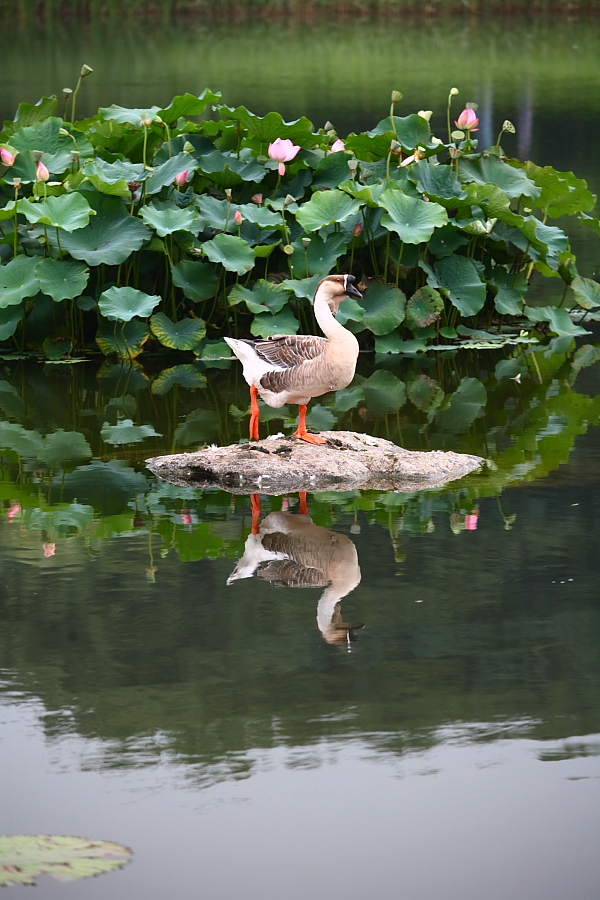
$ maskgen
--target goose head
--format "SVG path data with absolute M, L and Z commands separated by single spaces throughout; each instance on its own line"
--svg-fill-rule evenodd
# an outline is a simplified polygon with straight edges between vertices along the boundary
M 362 295 L 356 286 L 356 279 L 354 275 L 348 274 L 336 274 L 327 276 L 319 282 L 315 295 L 315 303 L 319 299 L 324 299 L 329 307 L 334 316 L 336 315 L 341 302 L 351 297 L 362 299 Z

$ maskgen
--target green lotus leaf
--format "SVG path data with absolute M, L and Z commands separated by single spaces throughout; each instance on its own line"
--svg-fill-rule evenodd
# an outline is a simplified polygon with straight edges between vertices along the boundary
M 423 159 L 410 166 L 407 176 L 411 181 L 415 182 L 419 191 L 437 197 L 447 199 L 465 199 L 468 195 L 458 180 L 452 167 L 445 165 L 433 165 L 427 160 Z
M 382 369 L 377 369 L 370 378 L 362 382 L 361 386 L 364 392 L 366 405 L 370 413 L 374 416 L 383 416 L 396 411 L 405 404 L 407 395 L 405 384 L 392 373 Z
M 35 270 L 40 257 L 28 257 L 20 255 L 11 260 L 6 265 L 0 266 L 0 309 L 20 304 L 24 298 L 33 297 L 39 292 L 39 284 L 35 274 Z
M 51 117 L 27 127 L 22 127 L 10 137 L 11 145 L 23 155 L 28 151 L 42 151 L 42 160 L 51 173 L 60 174 L 73 165 L 72 151 L 76 148 L 73 140 L 66 132 L 72 128 L 67 125 L 58 117 Z M 73 131 L 77 143 L 77 147 L 82 161 L 88 157 L 93 156 L 94 150 L 86 136 L 81 132 Z
M 360 161 L 364 160 L 368 163 L 379 160 L 387 156 L 390 148 L 390 144 L 394 134 L 376 134 L 369 132 L 370 133 L 349 134 L 345 140 L 346 149 L 352 152 L 357 156 Z
M 592 309 L 600 306 L 600 285 L 594 280 L 577 275 L 570 284 L 572 288 L 577 304 L 585 309 Z
M 186 208 L 156 208 L 152 203 L 143 207 L 140 214 L 146 224 L 154 228 L 159 236 L 163 237 L 176 231 L 188 231 L 198 235 L 200 228 L 200 220 L 196 210 L 190 207 Z
M 278 313 L 286 304 L 290 297 L 290 290 L 279 284 L 274 284 L 263 279 L 259 279 L 250 291 L 238 284 L 233 287 L 229 295 L 229 302 L 233 304 L 245 302 L 249 311 L 256 314 L 267 312 Z
M 153 174 L 140 163 L 133 163 L 128 160 L 116 160 L 111 163 L 106 161 L 100 157 L 96 157 L 87 161 L 80 171 L 87 176 L 98 176 L 104 182 L 113 185 L 123 182 L 127 183 L 132 182 L 142 182 L 148 178 Z
M 196 302 L 214 297 L 218 283 L 218 276 L 216 268 L 208 263 L 184 260 L 174 265 L 171 271 L 173 284 L 182 289 L 186 297 Z
M 245 274 L 253 268 L 255 261 L 255 255 L 248 243 L 239 237 L 226 234 L 219 234 L 211 241 L 205 242 L 202 246 L 203 252 L 212 262 L 221 263 L 226 270 L 235 272 L 239 275 Z
M 148 490 L 148 482 L 142 474 L 134 471 L 125 461 L 116 459 L 106 463 L 96 460 L 77 468 L 65 477 L 61 490 L 63 496 L 77 498 L 93 505 L 103 516 L 118 514 L 127 508 L 127 503 L 134 498 L 136 494 L 145 494 Z
M 206 223 L 206 226 L 217 231 L 225 231 L 227 225 L 232 222 L 234 223 L 235 207 L 232 208 L 232 204 L 226 200 L 222 200 L 207 194 L 202 194 L 197 199 L 197 205 L 199 209 L 202 220 Z
M 212 180 L 223 187 L 229 187 L 245 181 L 258 183 L 262 182 L 267 172 L 266 168 L 257 162 L 254 157 L 238 158 L 237 154 L 224 152 L 214 149 L 209 153 L 201 156 L 198 164 L 202 172 L 211 175 Z
M 315 404 L 310 407 L 306 419 L 307 427 L 316 432 L 332 430 L 336 423 L 336 417 L 330 409 L 319 404 Z M 299 423 L 299 417 L 296 421 L 296 425 Z
M 456 392 L 453 394 L 448 408 L 438 411 L 435 418 L 436 424 L 443 430 L 453 434 L 461 434 L 469 430 L 475 419 L 481 416 L 485 410 L 487 399 L 487 393 L 483 384 L 476 378 L 464 377 Z
M 381 219 L 381 223 L 385 228 L 398 234 L 403 241 L 410 244 L 418 244 L 429 241 L 435 229 L 444 225 L 449 221 L 446 210 L 438 204 L 433 202 L 427 202 L 407 196 L 399 190 L 388 189 L 381 195 L 379 203 L 387 212 Z
M 519 374 L 523 375 L 527 375 L 527 365 L 519 359 L 501 359 L 496 365 L 494 373 L 498 381 L 499 381 L 505 378 L 513 378 Z
M 14 218 L 15 212 L 16 201 L 12 200 L 5 203 L 7 204 L 0 209 L 0 221 L 2 221 Z
M 82 184 L 90 183 L 98 192 L 130 201 L 132 196 L 128 183 L 122 179 L 115 182 L 109 182 L 105 181 L 97 174 L 85 175 L 80 171 L 68 176 L 67 184 L 73 190 L 78 190 Z
M 550 217 L 556 217 L 590 211 L 596 206 L 596 196 L 587 189 L 587 181 L 579 179 L 571 172 L 559 172 L 551 166 L 541 167 L 530 161 L 522 162 L 515 160 L 509 160 L 512 166 L 524 170 L 526 174 L 541 190 L 541 194 L 535 201 L 534 205 L 539 208 L 545 210 Z
M 314 232 L 327 225 L 342 222 L 350 216 L 356 214 L 362 205 L 360 201 L 339 190 L 316 191 L 309 201 L 300 208 L 296 215 L 297 220 L 306 232 Z
M 371 208 L 379 208 L 379 202 L 381 195 L 385 189 L 384 183 L 370 185 L 366 186 L 354 181 L 348 180 L 339 184 L 339 189 L 349 194 Z
M 292 291 L 299 299 L 306 298 L 312 302 L 314 298 L 318 284 L 323 277 L 320 273 L 316 275 L 302 279 L 287 279 L 281 283 L 283 287 Z
M 43 446 L 43 436 L 36 431 L 27 430 L 20 424 L 16 424 L 3 421 L 0 424 L 0 447 L 11 450 L 15 452 L 24 459 L 36 458 Z
M 43 97 L 34 104 L 30 104 L 26 102 L 21 102 L 17 109 L 14 119 L 15 130 L 33 125 L 50 117 L 59 104 L 56 95 L 49 97 Z
M 397 287 L 373 280 L 365 291 L 359 305 L 363 307 L 364 313 L 362 324 L 376 335 L 385 335 L 392 331 L 405 320 L 406 297 Z
M 340 306 L 336 315 L 337 320 L 344 326 L 348 321 L 359 322 L 363 320 L 365 315 L 365 308 L 359 304 L 356 298 L 352 297 L 347 297 Z
M 494 155 L 489 155 L 477 160 L 471 160 L 461 159 L 459 163 L 459 177 L 462 182 L 475 182 L 482 185 L 492 184 L 496 186 L 507 196 L 511 199 L 515 199 L 524 196 L 534 200 L 540 197 L 541 189 L 521 170 L 514 168 Z
M 514 275 L 501 266 L 495 266 L 490 281 L 497 289 L 497 293 L 494 299 L 496 310 L 502 315 L 523 315 L 523 299 L 528 287 L 527 281 L 524 275 Z
M 416 291 L 407 302 L 405 323 L 407 327 L 414 331 L 424 328 L 430 325 L 438 319 L 444 309 L 444 301 L 437 290 L 429 286 L 424 286 Z
M 335 395 L 335 410 L 341 413 L 357 407 L 359 403 L 365 399 L 364 390 L 359 386 L 351 386 L 337 391 Z
M 47 338 L 43 341 L 42 348 L 48 360 L 53 361 L 62 360 L 72 352 L 73 344 L 70 338 L 60 337 L 56 338 Z
M 376 354 L 415 354 L 419 352 L 423 352 L 428 349 L 423 340 L 419 339 L 408 340 L 406 341 L 401 338 L 397 330 L 384 336 L 376 337 L 375 342 L 375 350 Z
M 199 348 L 194 350 L 205 367 L 226 368 L 230 366 L 231 362 L 235 359 L 228 344 L 223 340 L 218 340 L 214 341 L 207 341 Z
M 465 235 L 461 233 L 457 226 L 452 221 L 446 225 L 435 229 L 429 243 L 429 253 L 437 259 L 453 254 L 456 249 L 469 243 L 469 238 Z
M 313 234 L 307 247 L 305 247 L 303 241 L 299 238 L 292 244 L 294 251 L 290 258 L 291 268 L 297 280 L 310 276 L 318 276 L 317 281 L 330 272 L 335 265 L 338 258 L 346 252 L 347 248 L 346 239 L 342 233 L 334 233 L 325 239 L 318 234 Z
M 22 184 L 32 183 L 36 186 L 37 172 L 37 164 L 34 159 L 31 149 L 18 152 L 14 165 L 4 173 L 3 178 L 8 184 L 14 184 L 14 179 L 21 179 Z
M 19 212 L 25 215 L 30 223 L 39 223 L 50 226 L 59 227 L 70 233 L 87 225 L 91 215 L 95 214 L 84 196 L 78 193 L 73 193 L 55 197 L 48 197 L 47 201 L 34 203 L 26 199 L 19 201 Z
M 570 317 L 567 310 L 549 306 L 543 307 L 533 307 L 525 306 L 524 313 L 530 321 L 537 322 L 549 322 L 552 331 L 561 336 L 574 337 L 591 333 L 582 327 L 576 325 Z
M 193 172 L 198 168 L 198 162 L 194 157 L 187 153 L 181 153 L 176 156 L 169 159 L 164 163 L 155 169 L 153 173 L 146 183 L 146 194 L 149 195 L 156 193 L 161 190 L 164 186 L 174 184 L 176 176 L 186 171 Z
M 579 347 L 573 357 L 571 369 L 574 374 L 578 373 L 583 368 L 594 364 L 600 360 L 600 348 L 590 344 L 586 344 Z
M 51 467 L 71 461 L 92 457 L 92 451 L 84 435 L 78 432 L 69 432 L 59 429 L 53 433 L 46 436 L 42 448 L 37 455 L 39 459 Z
M 197 409 L 188 415 L 185 422 L 178 426 L 175 431 L 174 438 L 175 443 L 180 445 L 187 446 L 208 442 L 214 438 L 219 430 L 220 426 L 220 417 L 218 412 L 214 410 Z
M 256 136 L 261 143 L 268 144 L 279 138 L 290 139 L 294 143 L 306 148 L 315 147 L 319 140 L 319 136 L 313 134 L 313 124 L 305 117 L 286 123 L 278 112 L 271 112 L 262 118 L 250 112 L 243 106 L 232 109 L 226 106 L 219 106 L 219 113 L 225 118 L 231 118 L 237 121 Z
M 162 396 L 167 393 L 173 386 L 178 385 L 188 389 L 202 389 L 206 387 L 207 383 L 206 377 L 199 371 L 196 365 L 192 364 L 184 364 L 162 370 L 152 384 L 152 393 Z
M 97 213 L 85 227 L 72 234 L 67 233 L 61 237 L 61 245 L 73 258 L 85 261 L 88 265 L 96 266 L 102 263 L 109 265 L 118 265 L 126 261 L 133 252 L 139 250 L 144 242 L 152 237 L 152 231 L 139 219 L 128 214 L 121 200 L 101 193 L 95 194 L 87 193 L 90 203 Z M 52 230 L 49 236 L 53 238 Z
M 429 273 L 428 281 L 430 286 L 443 289 L 447 292 L 452 304 L 460 311 L 463 316 L 473 316 L 483 307 L 486 297 L 486 285 L 481 280 L 477 269 L 473 261 L 466 257 L 453 255 L 441 259 L 435 263 L 433 272 L 427 267 L 423 266 Z
M 419 376 L 407 385 L 407 391 L 408 399 L 419 409 L 425 412 L 429 412 L 434 409 L 440 406 L 444 398 L 444 391 L 436 381 L 423 374 Z
M 128 286 L 124 287 L 112 286 L 100 296 L 98 303 L 101 314 L 111 320 L 117 320 L 121 322 L 129 322 L 134 316 L 143 317 L 150 316 L 155 308 L 160 304 L 162 298 L 158 295 L 150 295 Z
M 405 150 L 414 150 L 418 145 L 431 146 L 431 135 L 429 121 L 416 114 L 412 114 L 405 117 L 394 117 L 397 139 Z M 368 132 L 369 136 L 386 135 L 391 132 L 394 138 L 392 120 L 388 117 L 380 122 L 372 131 Z
M 340 151 L 326 155 L 317 165 L 314 171 L 313 178 L 313 185 L 319 188 L 324 188 L 332 189 L 337 187 L 343 182 L 347 180 L 349 175 L 348 162 L 350 154 L 344 151 Z
M 149 437 L 158 437 L 163 436 L 156 432 L 153 426 L 149 425 L 134 425 L 132 419 L 125 419 L 116 425 L 111 425 L 107 422 L 103 423 L 100 434 L 104 442 L 115 446 L 126 444 L 138 443 Z
M 83 263 L 71 260 L 65 261 L 47 258 L 39 261 L 35 269 L 35 275 L 44 294 L 48 295 L 56 302 L 66 299 L 73 299 L 79 296 L 85 288 L 89 279 L 89 271 Z
M 274 315 L 265 313 L 255 316 L 250 329 L 251 333 L 255 336 L 264 338 L 279 335 L 287 335 L 296 334 L 299 328 L 299 323 L 294 316 L 290 309 L 287 308 Z
M 163 313 L 159 312 L 151 317 L 151 328 L 153 333 L 160 341 L 162 345 L 172 349 L 185 350 L 191 350 L 199 344 L 206 334 L 206 325 L 202 319 L 194 318 L 187 318 L 174 323 Z
M 167 108 L 158 111 L 158 115 L 172 128 L 180 117 L 198 116 L 202 114 L 208 105 L 218 103 L 221 98 L 221 92 L 215 93 L 206 88 L 198 97 L 190 93 L 175 96 Z
M 147 108 L 126 108 L 113 104 L 109 108 L 99 108 L 99 115 L 106 120 L 111 120 L 120 124 L 129 124 L 142 128 L 144 120 L 151 122 L 160 111 L 160 107 L 154 106 Z
M 9 306 L 4 308 L 0 307 L 0 341 L 4 341 L 10 338 L 16 331 L 23 317 L 24 309 L 22 304 Z
M 123 325 L 119 325 L 109 321 L 101 320 L 95 339 L 98 346 L 105 356 L 116 354 L 121 360 L 133 360 L 143 351 L 143 347 L 150 336 L 150 329 L 148 325 L 138 319 L 132 319 Z M 123 375 L 129 391 L 136 390 L 127 382 L 126 373 Z M 140 387 L 147 387 L 150 382 L 146 379 Z
M 62 883 L 97 875 L 123 867 L 131 858 L 131 850 L 119 844 L 105 841 L 91 841 L 85 838 L 56 835 L 1 835 L 0 840 L 0 886 L 35 885 L 37 877 L 42 874 L 51 876 Z
M 231 210 L 230 221 L 234 221 L 235 212 L 238 208 L 244 219 L 244 220 L 257 225 L 261 228 L 282 228 L 282 218 L 280 214 L 264 207 L 260 207 L 253 203 L 238 205 Z M 202 197 L 200 202 L 203 204 L 207 198 Z

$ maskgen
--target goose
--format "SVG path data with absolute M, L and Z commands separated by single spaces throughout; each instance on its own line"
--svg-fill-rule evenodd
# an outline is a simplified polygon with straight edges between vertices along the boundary
M 236 357 L 242 362 L 244 378 L 250 387 L 251 401 L 250 439 L 259 439 L 260 410 L 258 403 L 258 395 L 271 407 L 279 408 L 288 403 L 299 404 L 300 420 L 295 436 L 311 444 L 326 444 L 326 439 L 307 431 L 306 422 L 307 406 L 311 398 L 346 387 L 354 376 L 359 347 L 355 336 L 338 322 L 335 317 L 341 302 L 351 297 L 362 299 L 362 295 L 355 285 L 355 276 L 348 274 L 328 275 L 319 282 L 314 296 L 314 310 L 316 319 L 326 337 L 307 335 L 286 335 L 257 340 L 225 338 Z

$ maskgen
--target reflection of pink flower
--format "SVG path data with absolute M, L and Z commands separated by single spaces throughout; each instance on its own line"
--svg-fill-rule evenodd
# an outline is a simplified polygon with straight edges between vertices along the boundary
M 345 144 L 341 139 L 337 139 L 331 147 L 329 152 L 332 153 L 343 151 L 345 150 Z
M 182 524 L 187 525 L 193 525 L 193 517 L 189 509 L 182 509 L 180 516 Z
M 50 174 L 48 169 L 42 161 L 40 160 L 37 165 L 36 180 L 39 182 L 46 182 L 50 179 Z
M 175 185 L 181 186 L 187 183 L 189 174 L 189 170 L 185 170 L 177 175 L 175 178 Z
M 55 555 L 56 551 L 56 544 L 52 542 L 44 542 L 43 546 L 45 558 L 49 558 Z
M 479 513 L 476 511 L 472 513 L 465 516 L 465 526 L 466 530 L 477 530 Z
M 15 161 L 16 157 L 10 151 L 3 147 L 4 148 L 0 148 L 0 155 L 3 166 L 9 167 L 13 165 Z
M 278 170 L 282 177 L 286 172 L 285 163 L 293 160 L 301 148 L 299 145 L 295 145 L 291 140 L 278 138 L 274 142 L 269 145 L 268 154 L 270 158 L 279 163 Z
M 474 131 L 478 130 L 479 119 L 477 117 L 474 110 L 470 108 L 463 110 L 463 111 L 455 122 L 456 126 L 461 130 L 466 131 Z
M 7 515 L 8 519 L 11 520 L 17 516 L 22 511 L 22 507 L 17 503 L 13 503 L 8 510 Z

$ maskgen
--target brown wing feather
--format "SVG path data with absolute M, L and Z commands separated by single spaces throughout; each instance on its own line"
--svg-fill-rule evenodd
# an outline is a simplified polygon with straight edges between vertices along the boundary
M 291 368 L 297 366 L 306 361 L 315 358 L 325 351 L 328 340 L 322 337 L 301 335 L 288 335 L 253 341 L 245 341 L 253 346 L 257 354 L 265 361 L 281 368 Z

